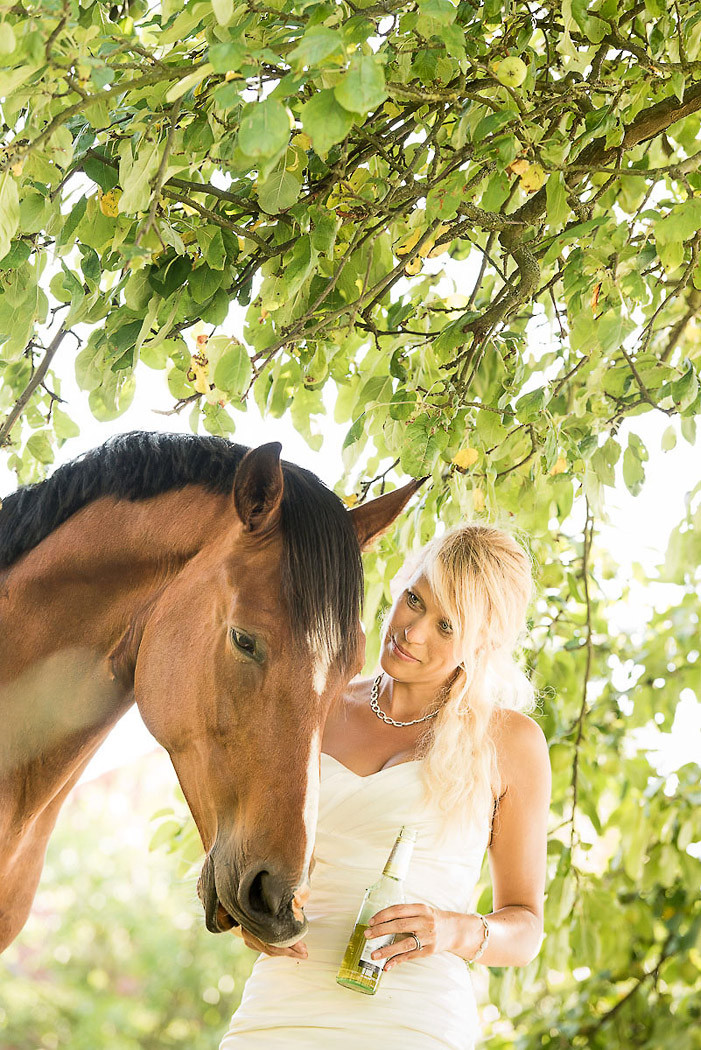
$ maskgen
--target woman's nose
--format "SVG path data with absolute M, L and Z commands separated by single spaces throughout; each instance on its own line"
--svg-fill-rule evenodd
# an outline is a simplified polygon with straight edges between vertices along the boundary
M 422 641 L 423 631 L 420 618 L 404 627 L 404 634 L 406 641 L 411 642 L 419 643 Z

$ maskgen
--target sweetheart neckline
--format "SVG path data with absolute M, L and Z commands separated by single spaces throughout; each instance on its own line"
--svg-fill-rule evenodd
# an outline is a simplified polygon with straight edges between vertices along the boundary
M 403 766 L 409 766 L 419 764 L 422 759 L 413 759 L 400 762 L 393 765 L 384 767 L 373 773 L 363 775 L 359 774 L 352 770 L 333 756 L 328 753 L 322 751 L 321 755 L 332 760 L 337 765 L 344 770 L 357 779 L 370 779 L 378 775 Z

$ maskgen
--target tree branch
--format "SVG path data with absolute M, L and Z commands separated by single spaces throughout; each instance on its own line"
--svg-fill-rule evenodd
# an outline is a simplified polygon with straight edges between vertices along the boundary
M 9 443 L 9 435 L 37 387 L 41 384 L 48 370 L 49 366 L 61 343 L 70 330 L 61 327 L 56 334 L 47 349 L 39 365 L 34 371 L 30 380 L 3 423 L 0 427 L 0 448 Z

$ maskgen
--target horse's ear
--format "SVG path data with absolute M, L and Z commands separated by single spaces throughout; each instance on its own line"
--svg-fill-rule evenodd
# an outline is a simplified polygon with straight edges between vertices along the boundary
M 233 488 L 233 498 L 236 512 L 247 532 L 264 532 L 276 526 L 280 520 L 283 491 L 283 475 L 280 461 L 281 443 L 276 441 L 267 443 L 246 452 L 235 473 Z
M 420 479 L 414 479 L 405 485 L 350 510 L 361 549 L 365 549 L 386 532 L 403 509 L 411 497 L 428 478 L 424 477 Z

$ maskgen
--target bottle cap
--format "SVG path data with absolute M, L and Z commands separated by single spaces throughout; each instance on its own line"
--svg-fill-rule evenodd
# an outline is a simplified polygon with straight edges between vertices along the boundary
M 407 840 L 415 842 L 418 836 L 418 830 L 412 826 L 406 825 L 401 827 L 399 835 L 403 840 Z

